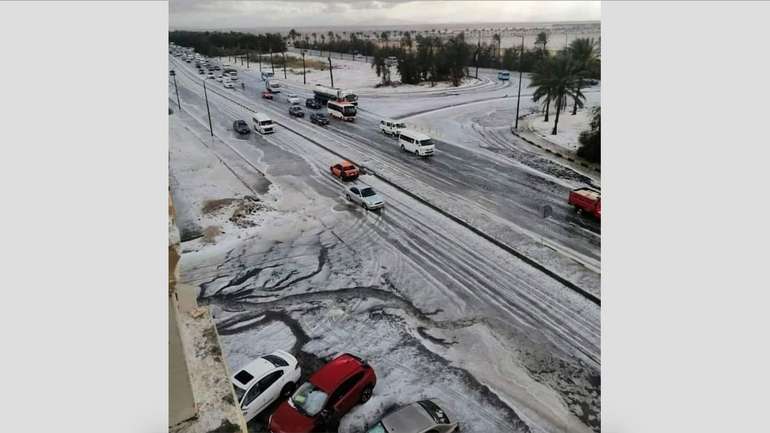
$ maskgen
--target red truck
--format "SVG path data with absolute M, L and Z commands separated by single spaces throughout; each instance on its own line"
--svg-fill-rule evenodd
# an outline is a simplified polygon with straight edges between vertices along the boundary
M 586 212 L 600 220 L 601 212 L 601 194 L 597 191 L 585 187 L 576 189 L 570 192 L 568 203 L 574 206 L 578 212 Z

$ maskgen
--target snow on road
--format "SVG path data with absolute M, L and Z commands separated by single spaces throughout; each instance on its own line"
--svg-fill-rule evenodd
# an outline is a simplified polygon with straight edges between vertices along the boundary
M 231 130 L 234 118 L 250 119 L 248 111 L 212 93 L 208 94 L 216 137 L 206 139 L 208 125 L 200 82 L 182 74 L 177 75 L 184 112 L 170 115 L 172 192 L 191 202 L 180 223 L 208 218 L 206 224 L 221 223 L 224 232 L 207 241 L 200 237 L 183 243 L 182 280 L 200 288 L 200 302 L 210 306 L 217 321 L 226 358 L 231 369 L 260 354 L 279 349 L 289 350 L 299 357 L 307 375 L 333 353 L 350 350 L 370 360 L 380 378 L 372 401 L 355 409 L 340 423 L 340 432 L 356 431 L 391 407 L 423 397 L 445 398 L 466 432 L 555 431 L 589 431 L 599 426 L 599 309 L 586 300 L 384 182 L 367 175 L 362 180 L 374 186 L 386 198 L 387 206 L 383 212 L 368 212 L 344 202 L 342 185 L 326 173 L 336 157 L 281 127 L 274 135 L 240 137 Z M 227 224 L 238 204 L 222 205 L 217 212 L 203 215 L 203 204 L 233 198 L 241 200 L 251 194 L 265 205 L 245 217 L 255 225 L 242 227 Z M 332 147 L 340 146 L 337 140 L 319 131 L 312 136 Z M 251 432 L 263 431 L 264 424 L 250 423 Z M 262 108 L 274 103 L 258 101 Z

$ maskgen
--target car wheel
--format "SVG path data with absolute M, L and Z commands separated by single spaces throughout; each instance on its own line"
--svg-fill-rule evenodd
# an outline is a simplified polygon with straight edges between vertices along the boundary
M 362 202 L 361 205 L 364 209 L 368 210 L 368 208 L 364 202 Z
M 290 397 L 293 393 L 296 387 L 296 386 L 292 381 L 284 386 L 281 392 L 281 397 L 286 398 Z
M 367 385 L 362 392 L 361 397 L 361 402 L 362 404 L 367 402 L 371 397 L 373 392 L 373 388 L 372 385 Z
M 401 144 L 400 149 L 402 152 L 405 152 L 405 148 L 403 144 L 402 146 Z
M 348 201 L 352 201 L 351 197 L 347 194 L 346 193 L 346 198 Z

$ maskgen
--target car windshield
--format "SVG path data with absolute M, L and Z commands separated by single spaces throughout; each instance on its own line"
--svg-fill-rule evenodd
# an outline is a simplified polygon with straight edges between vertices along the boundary
M 368 430 L 367 429 L 367 433 L 388 433 L 388 431 L 384 426 L 382 422 L 380 422 Z
M 264 121 L 260 122 L 260 125 L 263 126 L 268 126 L 272 124 L 273 123 L 269 120 Z
M 343 114 L 346 115 L 354 115 L 356 114 L 356 110 L 355 106 L 345 106 L 343 109 Z
M 405 124 L 403 123 L 398 123 L 394 124 L 394 127 L 397 128 L 402 129 L 406 128 Z
M 297 390 L 291 398 L 292 402 L 296 408 L 309 416 L 316 416 L 323 408 L 328 398 L 328 395 L 310 383 L 305 383 Z
M 371 188 L 365 188 L 361 190 L 361 195 L 364 197 L 368 197 L 373 196 L 376 194 L 374 190 Z
M 433 144 L 431 139 L 426 139 L 428 140 L 423 140 L 419 142 L 419 144 L 421 147 L 424 146 L 429 146 Z

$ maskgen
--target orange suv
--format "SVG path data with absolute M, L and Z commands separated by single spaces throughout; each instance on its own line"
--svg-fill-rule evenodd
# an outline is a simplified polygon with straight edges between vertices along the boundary
M 341 179 L 342 180 L 349 180 L 356 179 L 359 175 L 359 169 L 353 164 L 346 160 L 338 164 L 334 165 L 330 167 L 331 173 L 332 175 Z

